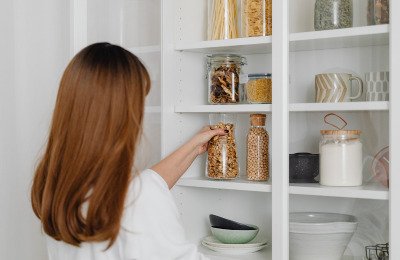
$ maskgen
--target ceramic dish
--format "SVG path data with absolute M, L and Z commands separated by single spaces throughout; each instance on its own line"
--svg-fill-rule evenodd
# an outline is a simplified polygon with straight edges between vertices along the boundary
M 254 239 L 258 233 L 259 231 L 258 227 L 254 226 L 250 226 L 256 228 L 252 230 L 239 230 L 223 229 L 215 227 L 211 227 L 211 231 L 215 238 L 216 238 L 220 241 L 227 244 L 242 244 L 247 243 Z
M 215 238 L 211 236 L 210 236 L 203 239 L 202 244 L 205 247 L 213 251 L 225 254 L 236 255 L 248 254 L 251 253 L 259 251 L 268 246 L 269 245 L 265 242 L 252 242 L 245 244 L 224 244 L 220 242 Z
M 354 216 L 334 213 L 317 213 L 308 212 L 304 213 L 290 213 L 290 247 L 290 260 L 341 260 L 344 252 L 357 227 L 356 219 Z
M 210 213 L 209 218 L 211 226 L 223 229 L 240 230 L 254 230 L 255 228 L 250 225 L 244 224 L 231 220 L 215 215 L 211 214 Z

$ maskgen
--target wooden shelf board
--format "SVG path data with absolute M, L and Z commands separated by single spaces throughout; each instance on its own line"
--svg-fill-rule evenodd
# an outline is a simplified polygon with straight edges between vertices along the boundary
M 354 102 L 332 103 L 292 103 L 289 107 L 290 111 L 295 112 L 319 111 L 387 111 L 389 108 L 389 101 L 379 101 L 377 102 Z
M 188 44 L 182 43 L 177 44 L 175 50 L 180 51 L 194 52 L 210 54 L 215 53 L 222 53 L 245 54 L 250 54 L 271 53 L 272 49 L 272 37 L 252 37 L 250 38 L 242 38 L 222 40 L 207 41 L 203 41 L 195 43 Z
M 302 195 L 323 196 L 331 197 L 354 198 L 366 199 L 383 200 L 388 200 L 388 189 L 377 183 L 365 184 L 363 186 L 355 187 L 333 187 L 323 186 L 319 184 L 307 184 L 304 183 L 300 184 L 290 184 L 289 189 L 290 194 Z
M 206 105 L 184 106 L 175 106 L 175 113 L 262 113 L 271 112 L 273 106 L 269 104 L 238 104 L 236 105 Z
M 333 30 L 294 33 L 290 34 L 290 51 L 302 51 L 328 49 L 371 46 L 382 45 L 388 45 L 389 41 L 389 25 L 375 25 L 373 26 L 367 26 Z
M 295 33 L 291 33 L 289 37 L 290 47 L 290 51 L 302 51 L 326 49 L 357 47 L 384 45 L 389 45 L 389 25 L 376 25 L 370 26 L 357 27 L 333 30 L 317 31 Z M 265 37 L 255 37 L 208 41 L 204 41 L 192 43 L 180 43 L 176 44 L 175 51 L 181 51 L 203 53 L 209 54 L 216 53 L 252 54 L 272 53 L 272 35 Z
M 237 190 L 245 191 L 266 192 L 271 192 L 271 184 L 268 182 L 257 182 L 244 180 L 239 178 L 235 180 L 216 180 L 206 179 L 206 177 L 184 177 L 179 180 L 177 184 L 179 186 L 191 187 L 206 188 L 216 189 Z

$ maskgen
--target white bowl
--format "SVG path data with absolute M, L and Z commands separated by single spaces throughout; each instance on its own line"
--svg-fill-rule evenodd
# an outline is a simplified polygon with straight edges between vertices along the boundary
M 334 213 L 318 213 L 307 212 L 303 213 L 290 213 L 290 260 L 340 260 L 357 227 L 356 219 L 354 216 Z

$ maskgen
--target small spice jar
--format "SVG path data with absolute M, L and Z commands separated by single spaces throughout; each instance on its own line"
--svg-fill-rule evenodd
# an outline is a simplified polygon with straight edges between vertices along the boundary
M 387 24 L 389 23 L 389 0 L 368 0 L 368 10 L 367 19 L 368 25 L 372 25 Z
M 214 55 L 208 56 L 208 100 L 210 104 L 225 104 L 240 103 L 239 83 L 240 85 L 240 75 L 243 67 L 246 63 L 246 59 L 242 56 L 231 54 L 223 54 L 219 55 Z
M 248 133 L 247 138 L 247 179 L 254 181 L 267 181 L 269 178 L 269 137 L 268 133 L 265 128 L 266 114 L 251 114 L 250 117 L 251 126 Z
M 272 75 L 270 74 L 249 74 L 248 77 L 248 81 L 245 86 L 247 102 L 253 104 L 272 103 Z
M 272 0 L 242 0 L 241 5 L 242 37 L 267 36 L 272 34 Z
M 212 40 L 231 39 L 239 37 L 238 22 L 238 14 L 239 16 L 237 0 L 208 0 L 208 40 Z
M 235 179 L 239 174 L 239 167 L 237 155 L 237 151 L 235 137 L 235 129 L 236 117 L 232 114 L 209 114 L 211 129 L 218 129 L 216 128 L 224 129 L 227 134 L 223 136 L 215 136 L 209 141 L 206 168 L 206 177 L 213 179 L 224 180 Z
M 320 156 L 320 184 L 328 186 L 361 186 L 363 177 L 362 174 L 363 163 L 362 152 L 362 143 L 360 139 L 361 130 L 321 130 L 322 135 L 319 146 Z
M 344 28 L 348 28 L 353 26 L 353 5 L 352 0 L 316 0 L 315 4 L 314 17 L 314 27 L 316 31 L 323 30 L 337 29 Z

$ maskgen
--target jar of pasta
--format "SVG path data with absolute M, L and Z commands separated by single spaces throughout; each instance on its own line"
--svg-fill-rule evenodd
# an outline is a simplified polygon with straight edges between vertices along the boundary
M 248 77 L 248 81 L 245 86 L 245 87 L 247 102 L 253 104 L 272 103 L 272 75 L 270 74 L 249 74 Z
M 272 0 L 241 0 L 241 23 L 242 37 L 267 36 L 272 34 Z
M 212 129 L 218 129 L 216 128 L 224 129 L 227 134 L 222 136 L 215 136 L 210 140 L 208 144 L 206 170 L 206 177 L 219 180 L 224 180 L 235 179 L 239 174 L 239 168 L 235 136 L 235 129 L 236 117 L 232 114 L 210 114 L 210 124 Z
M 239 37 L 238 22 L 238 7 L 237 0 L 208 0 L 208 40 L 212 40 L 231 39 Z
M 239 87 L 240 83 L 240 75 L 242 72 L 242 68 L 246 63 L 246 59 L 242 56 L 231 54 L 214 55 L 208 56 L 208 100 L 210 104 L 224 104 L 239 103 L 240 99 Z

